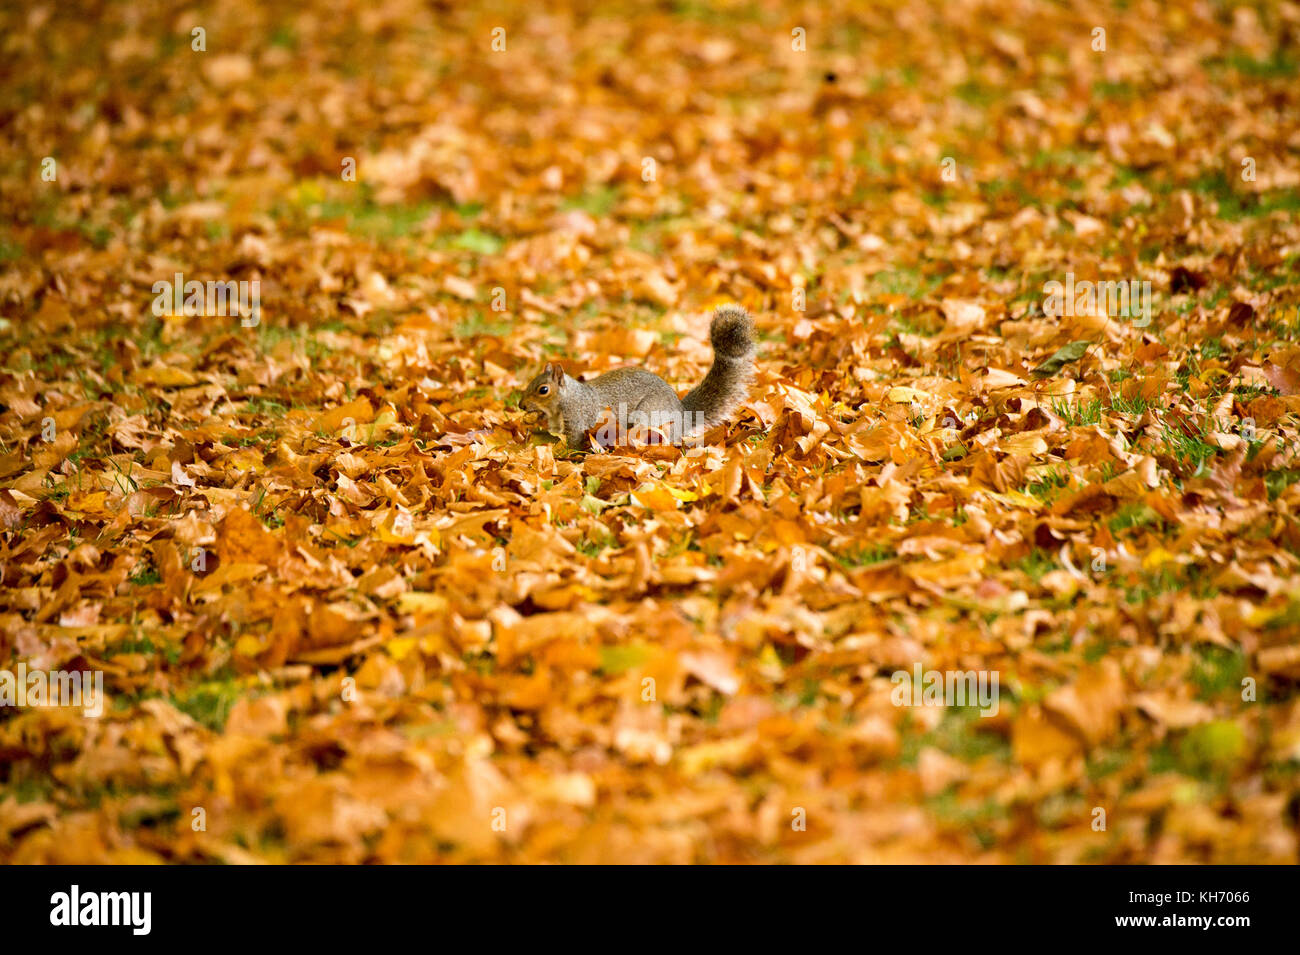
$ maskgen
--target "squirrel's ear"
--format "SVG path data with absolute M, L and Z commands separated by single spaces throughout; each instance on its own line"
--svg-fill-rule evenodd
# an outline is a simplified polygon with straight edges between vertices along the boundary
M 546 369 L 546 373 L 551 380 L 558 382 L 562 380 L 564 372 L 561 366 L 548 363 Z

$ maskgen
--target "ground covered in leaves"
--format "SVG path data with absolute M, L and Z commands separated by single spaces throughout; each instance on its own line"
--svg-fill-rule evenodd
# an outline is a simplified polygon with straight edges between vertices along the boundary
M 102 717 L 40 705 L 0 709 L 0 861 L 1296 862 L 1300 787 L 1300 287 L 1300 11 L 1294 3 L 829 2 L 788 9 L 772 2 L 432 5 L 395 3 L 23 4 L 0 12 L 0 562 L 0 667 L 102 671 L 110 699 Z M 708 368 L 708 309 L 731 300 L 751 309 L 762 337 L 756 390 L 740 415 L 705 446 L 573 455 L 519 419 L 518 387 L 550 359 L 577 375 L 642 363 L 685 391 Z M 259 280 L 260 324 L 214 315 L 155 315 L 154 283 Z M 893 674 L 916 668 L 998 674 L 998 708 L 895 705 Z M 1112 314 L 1045 316 L 1044 283 L 1150 281 L 1150 323 Z

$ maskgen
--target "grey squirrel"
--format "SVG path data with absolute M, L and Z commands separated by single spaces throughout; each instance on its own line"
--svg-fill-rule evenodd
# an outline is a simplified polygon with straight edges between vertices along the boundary
M 726 420 L 745 398 L 754 375 L 755 338 L 753 320 L 741 306 L 727 305 L 716 308 L 709 330 L 715 359 L 704 380 L 680 400 L 675 390 L 659 376 L 640 368 L 617 368 L 585 383 L 568 376 L 558 364 L 550 364 L 527 385 L 519 404 L 522 411 L 545 417 L 548 430 L 564 436 L 570 448 L 584 448 L 586 432 L 602 422 L 613 431 L 597 435 L 602 447 L 625 442 L 621 438 L 640 429 L 654 428 L 675 444 L 695 436 Z

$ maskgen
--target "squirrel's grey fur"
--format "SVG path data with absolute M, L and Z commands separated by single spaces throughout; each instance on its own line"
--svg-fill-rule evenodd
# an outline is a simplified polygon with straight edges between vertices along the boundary
M 606 410 L 616 415 L 620 435 L 641 427 L 658 425 L 673 443 L 699 434 L 726 420 L 745 398 L 754 375 L 755 340 L 753 320 L 741 306 L 729 305 L 716 309 L 709 329 L 715 360 L 703 381 L 680 400 L 672 387 L 655 374 L 640 368 L 616 369 L 584 383 L 566 374 L 558 365 L 549 364 L 526 388 L 519 404 L 522 410 L 546 416 L 548 430 L 564 435 L 571 449 L 585 447 L 585 433 L 606 419 Z

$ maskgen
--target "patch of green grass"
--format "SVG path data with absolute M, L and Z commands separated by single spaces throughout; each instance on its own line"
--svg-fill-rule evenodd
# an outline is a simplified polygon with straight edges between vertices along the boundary
M 1200 344 L 1198 348 L 1200 359 L 1207 361 L 1215 359 L 1225 354 L 1226 350 L 1223 344 L 1221 336 L 1208 339 Z
M 1194 565 L 1183 567 L 1167 562 L 1157 568 L 1141 571 L 1134 583 L 1125 585 L 1125 602 L 1129 604 L 1139 604 L 1148 602 L 1164 594 L 1189 590 L 1195 597 L 1206 599 L 1218 592 L 1203 576 L 1202 571 Z
M 317 361 L 333 353 L 334 349 L 316 337 L 315 330 L 304 327 L 293 327 L 281 324 L 263 323 L 260 327 L 261 331 L 255 339 L 258 350 L 264 354 L 271 352 L 280 344 L 287 341 L 310 358 Z
M 612 546 L 613 540 L 609 538 L 602 540 L 595 540 L 588 536 L 584 536 L 574 545 L 578 552 L 589 558 L 595 558 Z
M 1086 771 L 1089 778 L 1094 781 L 1103 779 L 1123 769 L 1131 759 L 1131 754 L 1127 752 L 1116 750 L 1093 753 L 1088 758 L 1086 765 Z
M 1096 663 L 1109 654 L 1115 645 L 1113 642 L 1103 637 L 1098 637 L 1085 645 L 1083 649 L 1083 657 L 1086 662 L 1091 663 Z
M 17 779 L 9 778 L 7 773 L 0 772 L 0 780 L 3 784 L 6 795 L 14 797 L 18 803 L 49 802 L 57 792 L 58 787 L 54 779 L 45 772 L 30 776 L 23 776 Z
M 1079 401 L 1072 404 L 1057 400 L 1052 400 L 1052 410 L 1070 426 L 1090 425 L 1100 423 L 1102 407 L 1099 399 L 1086 402 Z
M 1244 731 L 1237 723 L 1227 720 L 1220 720 L 1193 727 L 1178 741 L 1174 749 L 1176 765 L 1186 774 L 1207 779 L 1221 779 L 1246 754 L 1247 744 Z
M 871 280 L 872 284 L 880 294 L 901 295 L 914 300 L 925 298 L 943 282 L 943 276 L 926 277 L 916 268 L 904 267 L 875 273 Z M 911 324 L 908 320 L 900 316 L 894 319 L 904 330 L 914 334 L 934 334 L 932 332 Z
M 1091 92 L 1094 98 L 1119 100 L 1126 101 L 1134 99 L 1138 94 L 1137 88 L 1129 81 L 1112 81 L 1100 80 L 1093 83 Z
M 152 654 L 157 653 L 157 648 L 152 639 L 146 636 L 131 636 L 121 640 L 111 646 L 110 651 L 113 654 L 129 653 Z
M 1068 149 L 1038 150 L 1030 161 L 1030 167 L 1036 170 L 1057 169 L 1075 170 L 1087 166 L 1095 160 L 1096 154 L 1092 152 Z
M 129 579 L 131 583 L 137 586 L 150 586 L 161 582 L 161 576 L 158 570 L 151 564 L 146 562 L 139 565 L 134 569 Z
M 212 680 L 181 691 L 171 697 L 172 704 L 201 724 L 216 732 L 221 732 L 235 704 L 244 693 L 240 685 L 235 679 Z
M 480 310 L 476 310 L 458 322 L 453 326 L 453 334 L 458 338 L 472 338 L 480 336 L 504 336 L 514 327 L 509 320 L 491 321 Z
M 46 195 L 33 213 L 33 224 L 61 232 L 77 234 L 100 250 L 105 248 L 112 236 L 112 231 L 107 225 L 84 218 L 80 212 L 73 211 L 55 195 Z
M 1242 404 L 1246 404 L 1258 397 L 1267 397 L 1279 395 L 1278 390 L 1269 386 L 1253 385 L 1235 385 L 1232 390 L 1232 394 L 1239 399 Z
M 811 707 L 816 705 L 818 701 L 822 696 L 821 684 L 816 680 L 809 678 L 805 678 L 802 682 L 801 689 L 799 695 L 799 705 L 806 707 Z
M 1038 479 L 1027 484 L 1023 492 L 1049 503 L 1059 496 L 1060 491 L 1069 486 L 1069 476 L 1052 469 L 1045 473 Z
M 956 97 L 967 103 L 978 106 L 987 106 L 1006 93 L 1001 87 L 984 85 L 976 80 L 968 80 L 954 87 L 953 93 Z
M 895 558 L 897 554 L 891 546 L 883 544 L 874 544 L 869 546 L 856 545 L 833 555 L 845 567 L 856 567 L 867 566 Z
M 981 197 L 992 204 L 996 204 L 1000 201 L 1005 203 L 1037 207 L 1043 204 L 1042 196 L 1030 191 L 1022 179 L 1008 179 L 996 178 L 978 183 Z
M 915 766 L 921 750 L 932 746 L 952 757 L 969 763 L 989 756 L 1003 763 L 1010 761 L 1011 751 L 1010 743 L 1006 736 L 988 727 L 989 720 L 981 716 L 977 706 L 947 708 L 943 719 L 934 729 L 924 733 L 917 733 L 909 714 L 904 722 L 899 762 L 906 766 Z
M 603 218 L 609 216 L 617 205 L 619 197 L 617 188 L 607 184 L 599 184 L 587 189 L 578 196 L 566 199 L 562 205 L 564 210 L 580 210 L 586 212 L 595 218 Z
M 1286 630 L 1292 632 L 1300 631 L 1300 596 L 1292 596 L 1281 614 L 1268 622 L 1266 628 L 1270 630 Z
M 1276 189 L 1265 192 L 1248 191 L 1238 180 L 1230 177 L 1219 169 L 1200 177 L 1189 186 L 1195 192 L 1214 197 L 1219 206 L 1218 217 L 1231 221 L 1262 216 L 1277 211 L 1295 212 L 1300 209 L 1300 189 L 1290 188 Z
M 1220 449 L 1197 437 L 1185 434 L 1181 429 L 1166 427 L 1162 429 L 1162 445 L 1173 458 L 1189 467 L 1193 473 L 1200 473 L 1206 461 L 1218 454 Z
M 1011 565 L 1012 569 L 1024 572 L 1037 584 L 1045 574 L 1057 568 L 1056 560 L 1051 554 L 1036 546 L 1023 558 Z
M 277 513 L 278 505 L 274 508 L 267 509 L 265 505 L 266 489 L 261 487 L 251 509 L 252 514 L 272 529 L 277 529 L 284 526 L 284 518 Z
M 1300 262 L 1300 253 L 1292 253 L 1286 257 L 1280 267 L 1271 267 L 1265 270 L 1247 269 L 1248 285 L 1252 290 L 1261 291 L 1267 291 L 1291 283 Z M 1300 311 L 1296 316 L 1296 323 L 1300 327 Z
M 1284 79 L 1296 77 L 1300 70 L 1300 62 L 1291 51 L 1280 44 L 1274 55 L 1267 59 L 1255 59 L 1240 51 L 1234 51 L 1225 58 L 1216 58 L 1206 62 L 1208 66 L 1222 66 L 1255 79 Z
M 1265 473 L 1264 481 L 1269 501 L 1276 500 L 1290 485 L 1300 480 L 1300 469 L 1274 469 Z
M 1125 531 L 1153 525 L 1163 527 L 1163 518 L 1147 504 L 1142 502 L 1135 502 L 1124 505 L 1108 522 L 1108 527 L 1112 534 L 1121 534 Z
M 1127 416 L 1140 417 L 1150 406 L 1150 402 L 1139 394 L 1128 398 L 1121 393 L 1115 393 L 1111 400 L 1111 408 L 1116 411 Z
M 945 189 L 926 189 L 921 192 L 920 197 L 925 203 L 933 208 L 941 210 L 945 209 L 950 203 L 954 197 L 952 193 Z
M 1197 689 L 1197 698 L 1208 702 L 1218 700 L 1229 695 L 1239 700 L 1242 687 L 1242 680 L 1247 674 L 1245 655 L 1238 649 L 1231 649 L 1214 646 L 1198 646 L 1190 678 Z
M 349 232 L 371 239 L 393 239 L 406 237 L 421 231 L 421 227 L 430 220 L 436 209 L 435 203 L 427 202 L 408 204 L 379 204 L 370 199 L 369 190 L 363 188 L 355 201 L 344 201 L 329 199 L 308 206 L 308 212 L 318 219 L 344 219 Z
M 298 46 L 298 39 L 295 31 L 291 26 L 283 25 L 279 25 L 272 33 L 269 39 L 270 45 L 288 50 L 296 50 Z
M 13 261 L 17 261 L 25 255 L 25 249 L 20 243 L 6 234 L 0 233 L 0 263 Z
M 721 26 L 734 25 L 738 23 L 763 20 L 763 7 L 757 3 L 725 4 L 708 3 L 703 0 L 671 0 L 663 5 L 674 18 L 689 20 Z
M 279 401 L 256 395 L 245 403 L 243 411 L 248 414 L 261 415 L 266 415 L 274 417 L 281 417 L 288 412 L 289 406 Z
M 472 252 L 482 255 L 494 255 L 500 252 L 504 245 L 502 238 L 492 233 L 473 227 L 461 232 L 452 238 L 450 244 L 453 248 Z
M 969 831 L 979 842 L 982 848 L 989 848 L 996 843 L 996 834 L 989 824 L 995 820 L 1006 817 L 1007 811 L 997 798 L 990 796 L 978 802 L 961 800 L 952 787 L 926 801 L 927 807 L 940 821 Z

